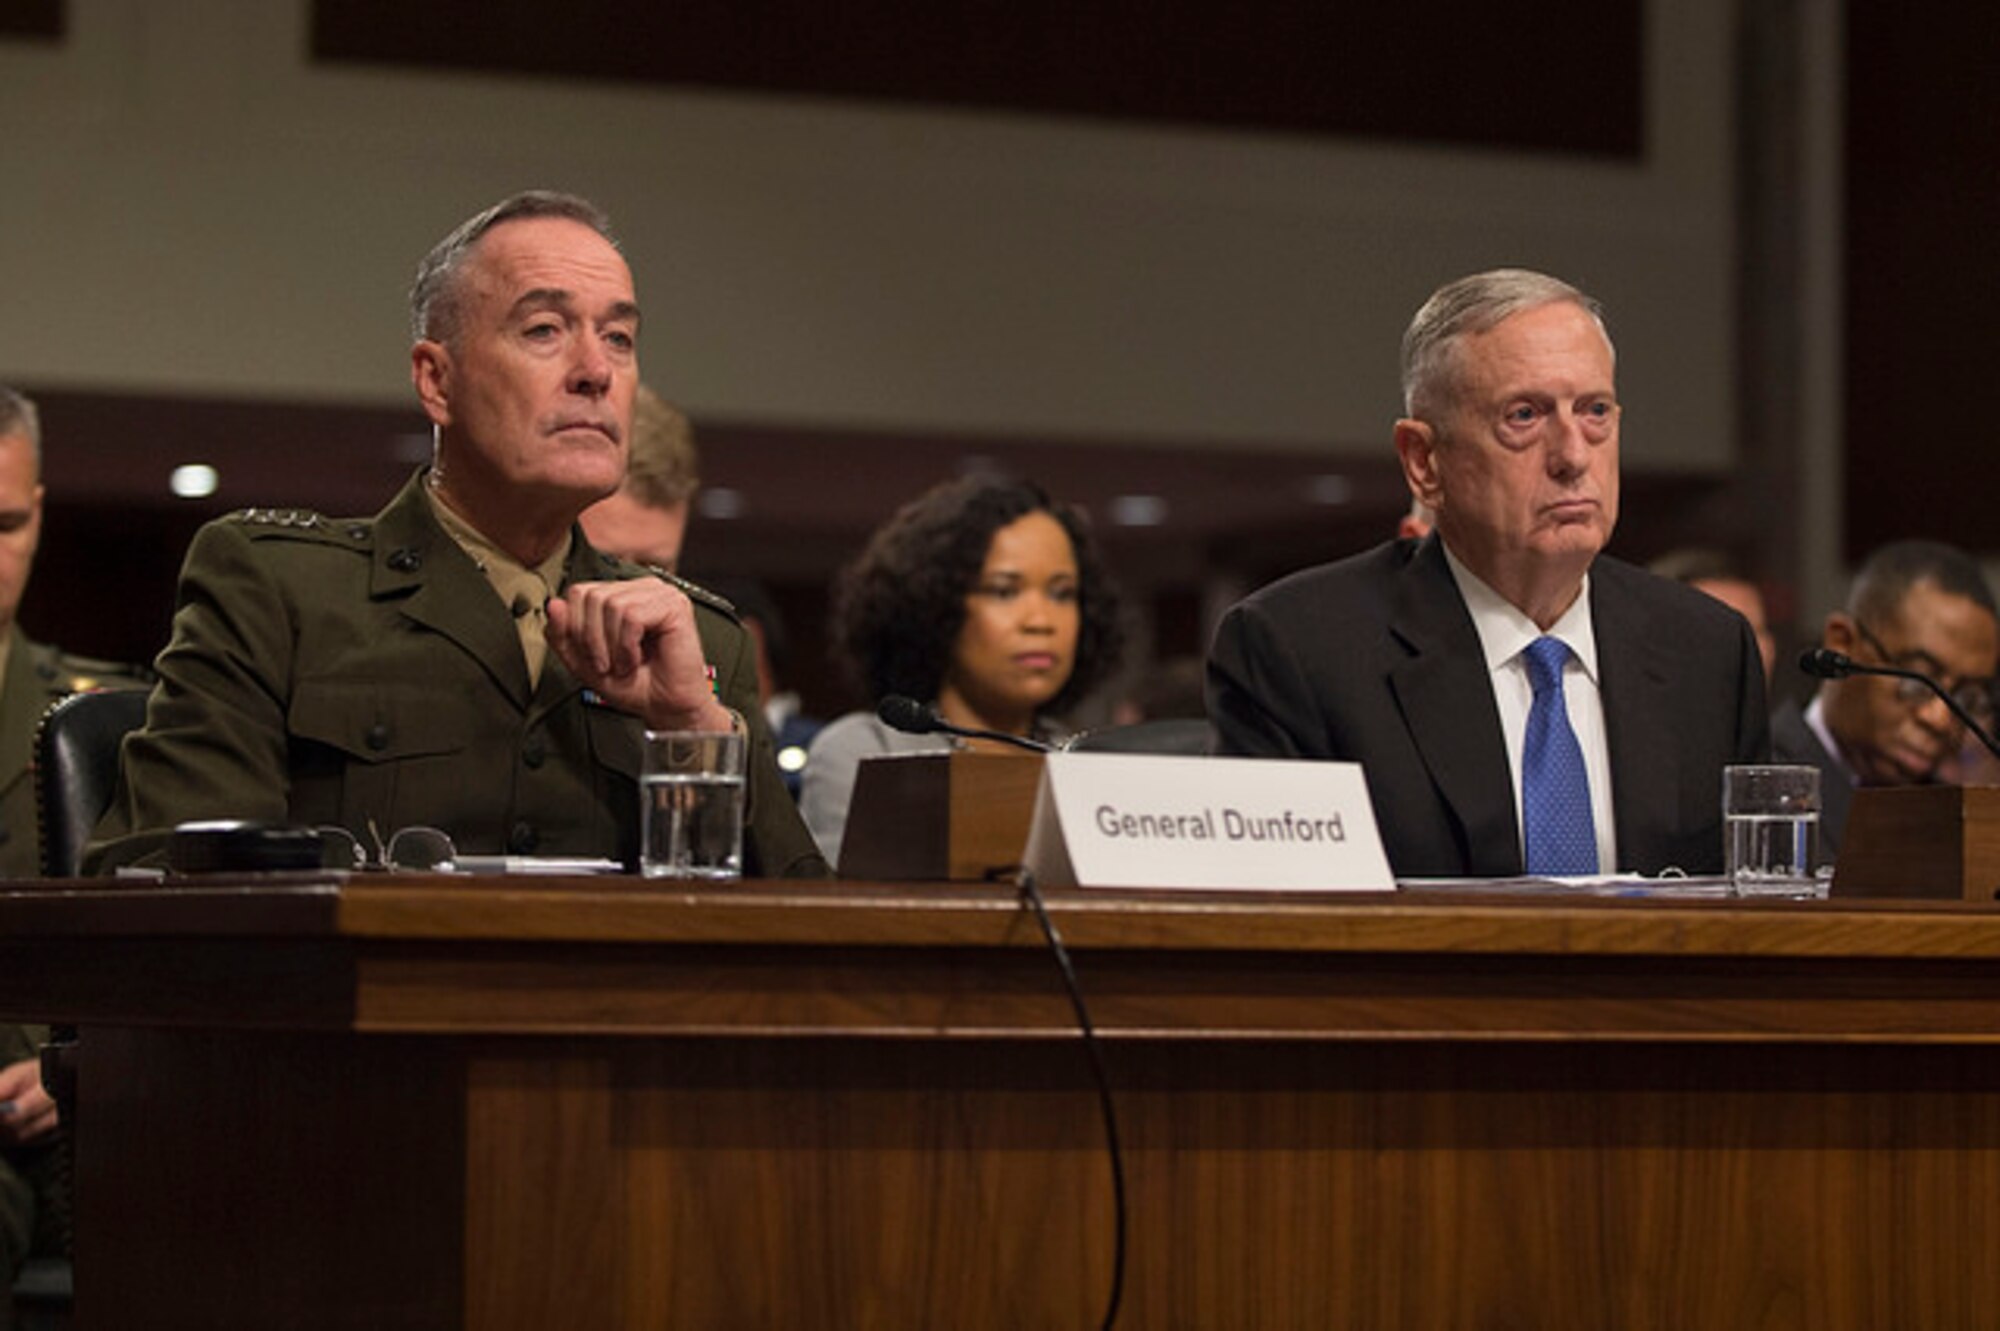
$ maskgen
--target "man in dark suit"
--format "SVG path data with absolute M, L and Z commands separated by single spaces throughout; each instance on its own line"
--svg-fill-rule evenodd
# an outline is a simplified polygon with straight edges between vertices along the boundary
M 1395 425 L 1395 442 L 1412 494 L 1435 514 L 1435 533 L 1290 576 L 1233 607 L 1219 627 L 1209 661 L 1209 705 L 1219 753 L 1361 762 L 1392 869 L 1401 877 L 1618 871 L 1715 873 L 1721 869 L 1720 773 L 1725 764 L 1765 760 L 1769 746 L 1761 663 L 1748 625 L 1714 600 L 1600 554 L 1617 520 L 1619 416 L 1612 347 L 1594 300 L 1553 277 L 1500 269 L 1447 284 L 1420 309 L 1403 339 L 1404 418 Z
M 1911 669 L 1938 681 L 1975 719 L 1992 728 L 1996 666 L 2000 666 L 2000 625 L 1993 596 L 1975 561 L 1955 547 L 1925 540 L 1886 545 L 1869 556 L 1857 575 L 1845 608 L 1827 616 L 1820 644 L 1865 664 Z M 1827 861 L 1837 857 L 1854 789 L 1860 785 L 1932 784 L 1954 774 L 1968 737 L 1939 697 L 1914 681 L 1856 675 L 1823 683 L 1806 708 L 1788 700 L 1772 717 L 1773 747 L 1779 761 L 1815 765 L 1821 769 L 1820 855 Z

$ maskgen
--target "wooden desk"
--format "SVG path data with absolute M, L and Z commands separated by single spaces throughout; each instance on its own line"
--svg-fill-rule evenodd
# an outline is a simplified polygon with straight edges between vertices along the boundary
M 1111 1196 L 1094 1093 L 1066 999 L 1032 920 L 1002 888 L 749 885 L 676 892 L 625 880 L 435 881 L 383 879 L 182 889 L 33 888 L 0 894 L 0 1009 L 83 1025 L 78 1139 L 78 1326 L 96 1328 L 1094 1327 L 1112 1262 Z M 1070 894 L 1051 900 L 1108 1047 L 1131 1187 L 1125 1328 L 1940 1328 L 1992 1326 L 2000 1311 L 2000 909 L 1959 903 L 1744 903 Z

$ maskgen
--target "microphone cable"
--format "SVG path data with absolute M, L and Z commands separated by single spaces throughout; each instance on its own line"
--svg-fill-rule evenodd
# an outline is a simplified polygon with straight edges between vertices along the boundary
M 1111 1331 L 1116 1322 L 1122 1301 L 1127 1249 L 1127 1205 L 1124 1166 L 1111 1087 L 1094 1026 L 1069 954 L 1049 914 L 1031 869 L 1020 870 L 1019 883 L 1022 900 L 1033 910 L 1060 970 L 1083 1037 L 1084 1046 L 1096 1083 L 1107 1144 L 1114 1199 L 1114 1264 L 1108 1302 L 1099 1331 Z
M 1114 1260 L 1110 1292 L 1100 1331 L 1111 1331 L 1121 1307 L 1127 1254 L 1127 1201 L 1122 1153 L 1110 1083 L 1097 1036 L 1069 954 L 1047 910 L 1032 871 L 1023 866 L 1017 875 L 1021 898 L 1033 911 L 1060 970 L 1081 1034 L 1097 1089 L 1107 1143 L 1114 1198 Z M 934 707 L 906 695 L 886 695 L 877 706 L 878 718 L 895 730 L 915 734 L 943 733 L 960 737 L 999 741 L 1043 754 L 1055 747 L 1041 741 L 989 730 L 959 726 L 944 719 Z

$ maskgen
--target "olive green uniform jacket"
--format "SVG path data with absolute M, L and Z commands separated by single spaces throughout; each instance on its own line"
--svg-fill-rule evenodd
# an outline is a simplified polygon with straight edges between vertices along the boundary
M 12 627 L 13 640 L 0 690 L 0 878 L 15 879 L 40 875 L 38 819 L 32 769 L 34 739 L 41 716 L 52 703 L 71 693 L 107 686 L 135 686 L 143 681 L 139 672 L 109 663 L 71 656 L 49 645 L 35 643 Z M 47 1251 L 61 1246 L 50 1237 L 50 1220 L 67 1202 L 48 1194 L 58 1179 L 55 1140 L 46 1138 L 30 1146 L 9 1148 L 0 1155 L 0 1275 L 10 1276 L 33 1247 Z M 0 1024 L 0 1068 L 37 1056 L 47 1026 Z
M 608 857 L 637 864 L 642 721 L 599 702 L 552 653 L 532 688 L 515 624 L 482 571 L 434 519 L 418 474 L 375 519 L 336 519 L 301 510 L 247 510 L 205 525 L 186 554 L 172 639 L 159 658 L 146 725 L 125 743 L 119 790 L 84 859 L 92 871 L 160 856 L 173 826 L 186 820 L 225 818 L 348 828 L 365 847 L 409 825 L 440 827 L 463 853 Z M 719 699 L 745 716 L 750 732 L 744 870 L 758 876 L 824 876 L 828 872 L 782 783 L 757 698 L 753 648 L 727 602 L 685 583 Z M 663 576 L 592 550 L 578 529 L 564 583 Z

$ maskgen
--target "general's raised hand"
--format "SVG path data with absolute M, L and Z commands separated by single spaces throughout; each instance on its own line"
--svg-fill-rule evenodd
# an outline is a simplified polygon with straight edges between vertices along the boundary
M 572 585 L 547 604 L 547 640 L 550 648 L 584 684 L 612 705 L 641 717 L 653 729 L 728 730 L 732 718 L 714 696 L 689 599 L 677 587 L 653 577 Z

